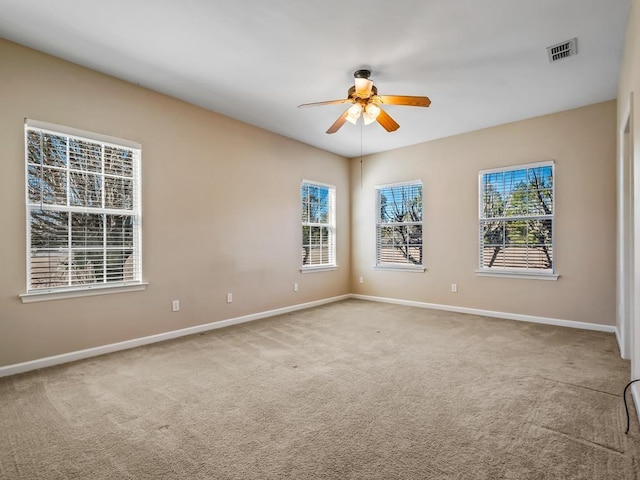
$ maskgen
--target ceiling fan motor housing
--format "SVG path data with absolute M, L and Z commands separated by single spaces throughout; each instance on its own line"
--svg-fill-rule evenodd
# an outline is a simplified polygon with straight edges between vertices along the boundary
M 354 100 L 363 99 L 367 99 L 377 95 L 377 88 L 374 86 L 371 87 L 371 91 L 370 95 L 365 98 L 359 96 L 356 92 L 355 86 L 353 86 L 349 88 L 347 97 Z
M 365 69 L 361 69 L 354 72 L 354 78 L 360 78 L 369 79 L 369 78 L 371 74 L 370 70 Z

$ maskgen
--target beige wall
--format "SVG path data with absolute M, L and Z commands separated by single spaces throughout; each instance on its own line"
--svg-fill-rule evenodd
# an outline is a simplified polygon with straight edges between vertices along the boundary
M 640 113 L 638 105 L 638 98 L 640 91 L 640 0 L 632 0 L 626 36 L 624 53 L 618 88 L 617 116 L 619 195 L 620 216 L 619 231 L 619 248 L 620 254 L 618 272 L 618 326 L 625 357 L 632 359 L 632 377 L 637 378 L 640 373 L 640 299 L 636 291 L 640 283 L 640 236 L 636 233 L 640 224 L 640 176 Z M 632 253 L 627 247 L 635 245 L 635 266 Z M 626 136 L 624 130 L 628 124 L 630 128 Z M 632 284 L 635 276 L 635 286 Z M 633 219 L 635 213 L 635 226 Z
M 6 207 L 0 210 L 0 362 L 1 366 L 345 294 L 349 292 L 349 167 L 346 159 L 264 131 L 156 93 L 2 40 L 0 40 L 0 203 Z M 27 304 L 22 304 L 17 295 L 25 291 L 25 232 L 23 123 L 25 117 L 136 141 L 142 144 L 143 240 L 144 280 L 150 283 L 146 291 Z M 337 186 L 338 271 L 300 275 L 300 180 L 306 178 Z M 181 311 L 171 312 L 171 300 L 180 299 Z M 234 303 L 225 304 L 226 292 L 233 292 Z M 293 293 L 293 282 L 300 284 L 300 292 Z
M 352 292 L 360 294 L 608 325 L 615 325 L 615 128 L 616 102 L 612 101 L 587 107 L 491 128 L 365 157 L 362 166 L 362 188 L 360 184 L 360 159 L 351 161 L 352 212 Z M 479 277 L 474 273 L 478 265 L 478 170 L 541 161 L 556 160 L 556 193 L 555 258 L 558 281 Z M 375 270 L 375 185 L 419 179 L 424 183 L 424 218 L 425 273 L 395 272 Z M 459 293 L 450 293 L 451 283 L 458 283 Z M 358 284 L 358 276 L 364 276 L 364 284 Z

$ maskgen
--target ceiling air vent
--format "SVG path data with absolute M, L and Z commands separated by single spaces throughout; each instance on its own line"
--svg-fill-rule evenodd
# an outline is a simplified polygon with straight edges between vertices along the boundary
M 547 48 L 548 56 L 551 63 L 577 54 L 577 37 L 548 47 Z

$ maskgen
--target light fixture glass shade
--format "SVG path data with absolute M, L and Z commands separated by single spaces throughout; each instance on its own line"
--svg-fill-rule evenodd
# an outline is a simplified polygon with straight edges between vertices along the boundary
M 366 107 L 365 110 L 367 114 L 375 119 L 377 118 L 377 117 L 380 113 L 380 109 L 377 105 L 373 103 L 369 103 Z
M 364 125 L 368 125 L 372 123 L 376 120 L 376 118 L 369 115 L 366 111 L 363 113 L 363 117 Z
M 346 118 L 346 120 L 355 125 L 362 112 L 363 108 L 361 104 L 360 103 L 356 103 L 348 109 L 348 114 Z
M 367 98 L 371 94 L 373 83 L 374 82 L 370 80 L 365 78 L 355 78 L 355 88 L 356 94 L 362 98 Z
M 376 121 L 377 117 L 380 113 L 380 109 L 376 104 L 368 103 L 363 114 L 364 125 L 368 125 Z

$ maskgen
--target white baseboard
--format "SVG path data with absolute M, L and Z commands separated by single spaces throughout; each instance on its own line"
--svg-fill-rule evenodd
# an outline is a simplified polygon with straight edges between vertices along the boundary
M 128 349 L 149 344 L 177 338 L 202 332 L 279 315 L 352 298 L 349 294 L 324 299 L 290 306 L 229 319 L 186 328 L 101 346 L 38 359 L 31 361 L 15 364 L 0 367 L 0 377 L 8 376 L 79 360 Z
M 352 294 L 350 298 L 372 301 L 424 308 L 442 310 L 484 316 L 550 325 L 580 329 L 591 330 L 611 333 L 615 333 L 615 326 L 613 326 L 568 320 L 511 313 L 483 310 L 474 308 L 445 305 L 380 297 L 356 294 Z
M 625 350 L 619 328 L 616 325 L 615 329 L 615 333 L 617 344 L 619 348 L 620 355 L 622 359 L 628 360 L 631 358 L 628 358 L 627 353 Z

